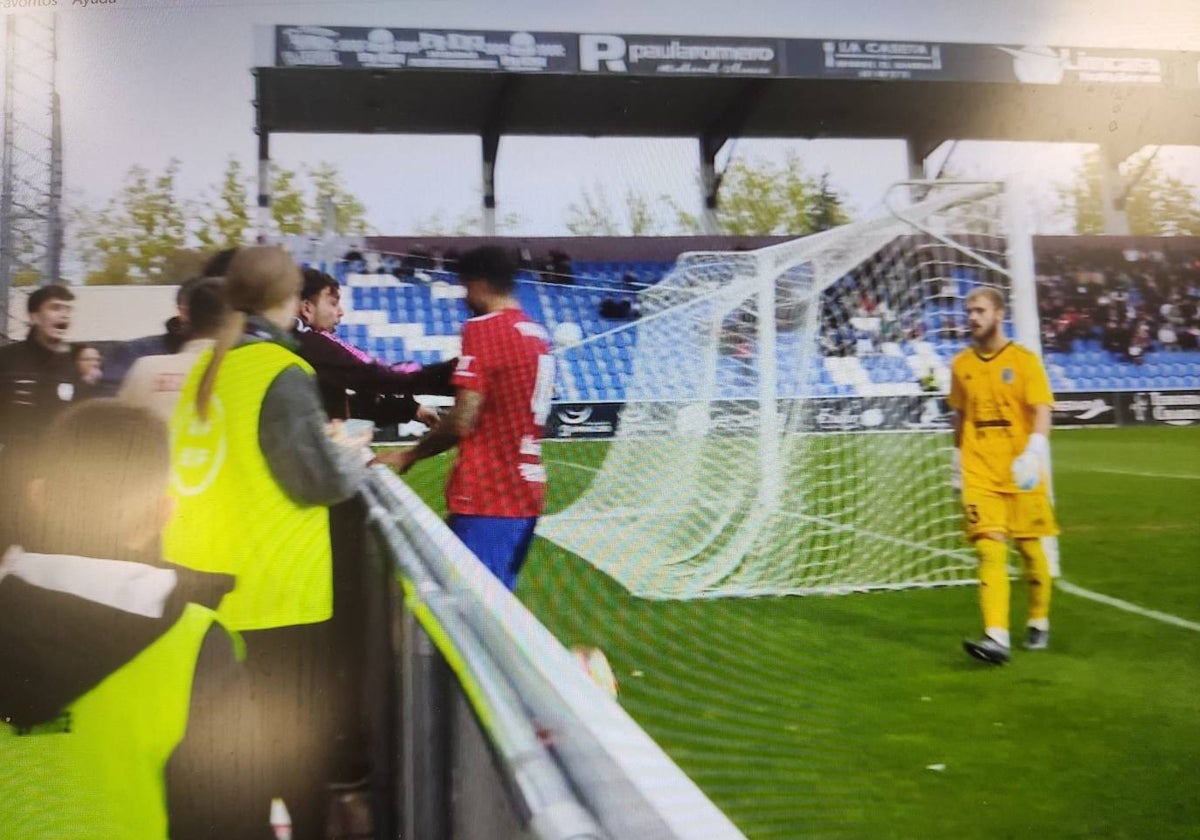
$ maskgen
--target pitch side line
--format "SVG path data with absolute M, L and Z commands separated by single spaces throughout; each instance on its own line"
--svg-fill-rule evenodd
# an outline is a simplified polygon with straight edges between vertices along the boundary
M 555 460 L 556 459 L 543 458 L 543 462 L 547 464 L 553 464 L 595 473 L 599 472 L 600 468 L 567 461 Z
M 779 511 L 777 515 L 783 518 L 800 519 L 819 523 L 834 530 L 859 534 L 882 541 L 921 551 L 934 556 L 941 556 L 950 557 L 962 561 L 965 557 L 969 559 L 968 549 L 950 549 L 932 548 L 928 545 L 905 539 L 872 531 L 863 530 L 854 525 L 836 521 L 829 518 L 790 511 Z
M 1060 578 L 1054 582 L 1054 590 L 1064 591 L 1092 601 L 1114 607 L 1121 610 L 1153 619 L 1168 624 L 1200 633 L 1200 623 L 1187 620 L 1167 613 L 1145 608 L 1129 602 L 1109 596 L 1075 585 L 1064 579 Z
M 1147 471 L 1127 470 L 1098 467 L 1084 467 L 1069 471 L 1092 472 L 1120 475 L 1166 479 L 1191 480 L 1200 480 L 1200 475 L 1184 473 L 1167 473 Z

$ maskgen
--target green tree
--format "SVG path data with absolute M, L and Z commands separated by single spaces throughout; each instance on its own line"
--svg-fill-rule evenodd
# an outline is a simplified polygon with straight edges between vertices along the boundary
M 656 215 L 650 199 L 644 194 L 632 188 L 626 190 L 621 211 L 614 210 L 603 185 L 598 183 L 593 190 L 583 189 L 578 200 L 570 203 L 567 208 L 566 227 L 575 236 L 640 236 L 657 235 L 663 231 L 663 226 Z
M 240 161 L 231 156 L 229 160 L 210 213 L 200 216 L 196 237 L 205 250 L 217 250 L 239 246 L 245 243 L 247 231 L 250 227 L 250 215 L 247 186 Z
M 482 218 L 480 213 L 465 211 L 453 218 L 448 217 L 443 209 L 438 209 L 418 220 L 414 227 L 416 235 L 431 237 L 466 236 L 476 236 L 482 232 Z M 496 230 L 498 234 L 510 234 L 518 232 L 527 220 L 520 214 L 512 211 L 500 215 L 496 221 Z
M 814 232 L 823 231 L 850 222 L 850 217 L 844 206 L 841 198 L 833 188 L 830 182 L 830 174 L 827 170 L 820 175 L 817 185 L 816 192 L 809 206 L 809 219 L 811 227 Z
M 274 222 L 280 234 L 302 234 L 308 232 L 308 206 L 303 189 L 298 182 L 298 172 L 273 164 L 271 168 L 271 211 Z
M 178 251 L 185 249 L 188 238 L 188 220 L 184 205 L 176 193 L 176 179 L 180 165 L 178 160 L 171 159 L 162 172 L 155 174 L 141 166 L 131 167 L 121 187 L 104 208 L 98 211 L 85 223 L 83 235 L 87 241 L 89 254 L 97 267 L 86 277 L 85 282 L 172 283 L 180 281 L 167 269 Z
M 1168 173 L 1157 158 L 1149 158 L 1150 152 L 1142 152 L 1124 161 L 1119 168 L 1124 180 L 1135 178 L 1124 199 L 1132 235 L 1200 235 L 1200 188 Z M 1059 208 L 1071 221 L 1074 232 L 1080 234 L 1102 234 L 1104 230 L 1101 191 L 1102 161 L 1098 150 L 1092 149 L 1085 154 L 1071 181 L 1058 184 Z
M 808 175 L 796 155 L 789 155 L 782 164 L 764 160 L 735 159 L 727 165 L 722 180 L 716 217 L 720 232 L 739 236 L 804 235 L 847 222 L 850 218 L 841 196 L 832 188 L 827 171 L 817 178 Z M 694 224 L 693 218 L 680 220 L 683 225 Z
M 370 233 L 372 229 L 366 218 L 367 210 L 364 204 L 347 190 L 336 167 L 329 162 L 321 162 L 310 169 L 308 173 L 313 193 L 312 208 L 313 212 L 311 232 L 324 231 L 326 208 L 332 209 L 332 233 L 341 236 L 356 236 Z

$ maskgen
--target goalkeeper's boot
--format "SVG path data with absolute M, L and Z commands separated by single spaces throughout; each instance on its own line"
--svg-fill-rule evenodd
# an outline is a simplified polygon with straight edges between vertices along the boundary
M 988 663 L 998 665 L 1007 663 L 1010 658 L 1010 648 L 986 635 L 977 640 L 964 640 L 963 648 L 966 653 L 975 658 Z
M 1024 649 L 1032 651 L 1048 650 L 1049 638 L 1049 629 L 1045 630 L 1034 627 L 1028 627 L 1026 638 L 1023 644 Z

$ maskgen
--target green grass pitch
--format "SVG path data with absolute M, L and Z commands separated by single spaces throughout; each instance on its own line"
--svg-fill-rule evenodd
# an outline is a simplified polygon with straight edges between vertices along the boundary
M 1038 654 L 1016 650 L 1011 665 L 993 669 L 967 659 L 958 646 L 964 636 L 977 634 L 979 621 L 972 587 L 838 596 L 651 602 L 634 598 L 586 563 L 539 539 L 522 574 L 518 595 L 565 643 L 592 643 L 605 649 L 621 683 L 620 702 L 750 838 L 1034 838 L 1192 838 L 1200 836 L 1200 633 L 1062 592 L 1054 596 L 1052 649 Z M 1053 442 L 1064 576 L 1075 585 L 1200 623 L 1200 428 L 1057 431 Z M 438 510 L 447 455 L 414 469 L 411 483 Z M 595 445 L 547 443 L 547 461 L 596 458 Z M 1020 627 L 1024 608 L 1023 585 L 1014 581 L 1014 627 Z M 551 463 L 551 507 L 558 469 Z

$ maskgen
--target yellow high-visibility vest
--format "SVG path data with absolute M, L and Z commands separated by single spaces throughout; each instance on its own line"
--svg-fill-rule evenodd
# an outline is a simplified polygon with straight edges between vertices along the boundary
M 224 597 L 216 613 L 233 630 L 252 630 L 322 622 L 333 616 L 332 559 L 327 506 L 304 506 L 290 499 L 274 478 L 259 444 L 258 429 L 263 400 L 270 384 L 286 368 L 296 365 L 311 375 L 313 368 L 289 350 L 272 342 L 257 342 L 230 349 L 219 368 L 206 422 L 200 420 L 194 408 L 196 393 L 212 351 L 202 354 L 184 384 L 171 424 L 172 460 L 171 492 L 177 509 L 164 534 L 164 556 L 170 561 L 198 570 L 236 575 L 235 589 Z
M 164 774 L 167 761 L 186 731 L 195 667 L 202 641 L 215 620 L 215 612 L 191 603 L 168 631 L 68 707 L 56 720 L 23 730 L 0 720 L 0 840 L 165 840 L 168 828 Z

